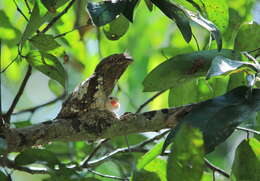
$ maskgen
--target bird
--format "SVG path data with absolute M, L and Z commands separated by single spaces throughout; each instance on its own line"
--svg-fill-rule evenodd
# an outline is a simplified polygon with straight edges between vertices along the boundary
M 119 100 L 118 98 L 113 96 L 109 96 L 106 102 L 106 106 L 105 104 L 107 110 L 115 113 L 118 109 L 119 111 L 120 105 Z

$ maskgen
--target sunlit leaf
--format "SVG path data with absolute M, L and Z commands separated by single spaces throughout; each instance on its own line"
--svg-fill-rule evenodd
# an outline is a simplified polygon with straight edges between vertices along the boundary
M 58 59 L 54 56 L 50 54 L 42 53 L 38 51 L 31 51 L 26 57 L 26 59 L 29 63 L 30 64 L 38 70 L 40 71 L 51 78 L 58 81 L 64 88 L 66 83 L 67 78 L 67 74 Z
M 227 139 L 233 132 L 238 125 L 254 116 L 260 108 L 260 89 L 253 89 L 252 94 L 247 87 L 243 86 L 235 89 L 229 92 L 222 96 L 217 97 L 213 99 L 208 100 L 201 103 L 182 119 L 181 123 L 175 128 L 170 132 L 165 141 L 163 148 L 164 151 L 167 146 L 171 143 L 179 129 L 182 124 L 186 123 L 192 126 L 200 129 L 203 134 L 204 140 L 205 152 L 208 153 L 214 151 L 215 147 Z
M 25 165 L 36 163 L 40 163 L 48 165 L 48 166 L 53 168 L 55 165 L 59 164 L 59 162 L 55 155 L 51 152 L 47 150 L 41 149 L 34 149 L 31 148 L 27 149 L 18 154 L 15 159 L 15 164 L 20 166 Z
M 234 181 L 258 181 L 260 177 L 260 143 L 257 139 L 253 138 L 250 138 L 250 139 L 242 141 L 236 150 L 235 159 L 233 163 L 231 175 L 231 180 Z
M 233 51 L 225 49 L 219 52 L 215 50 L 200 51 L 192 53 L 186 54 L 178 55 L 167 60 L 158 66 L 153 70 L 149 73 L 143 82 L 144 87 L 144 91 L 158 91 L 167 89 L 178 86 L 183 83 L 188 81 L 192 81 L 202 76 L 205 76 L 212 62 L 213 58 L 220 55 L 231 59 L 235 59 L 240 60 L 240 56 Z
M 137 169 L 140 170 L 142 169 L 149 163 L 153 160 L 159 155 L 160 155 L 162 151 L 162 147 L 164 142 L 159 142 L 161 143 L 156 144 L 153 148 L 148 151 L 150 152 L 148 152 L 139 159 L 137 163 Z
M 151 0 L 163 13 L 171 19 L 175 20 L 176 23 L 184 38 L 186 42 L 190 42 L 192 35 L 191 26 L 190 28 L 189 20 L 186 16 L 182 9 L 181 9 L 177 6 L 165 0 Z
M 173 181 L 185 180 L 186 181 L 196 181 L 201 180 L 204 168 L 204 164 L 203 155 L 204 157 L 203 138 L 201 132 L 197 129 L 185 124 L 183 124 L 176 135 L 172 145 L 171 152 L 168 158 L 167 167 L 167 179 Z
M 253 50 L 257 48 L 259 48 L 260 36 L 259 37 L 260 31 L 260 25 L 255 22 L 250 22 L 252 23 L 246 23 L 244 24 L 240 27 L 235 39 L 234 49 L 238 51 L 246 51 Z M 260 53 L 260 49 L 258 52 Z
M 64 89 L 61 85 L 57 83 L 58 82 L 52 79 L 51 78 L 48 82 L 49 89 L 58 97 L 62 95 L 64 91 Z
M 53 35 L 41 34 L 40 34 L 33 36 L 30 40 L 31 44 L 40 50 L 43 51 L 47 51 L 55 49 L 61 46 L 55 41 L 55 40 Z
M 111 22 L 107 24 L 103 27 L 103 31 L 107 38 L 111 40 L 117 40 L 123 36 L 127 31 L 129 27 L 129 21 L 122 15 L 121 15 L 115 19 Z
M 42 16 L 40 14 L 40 10 L 37 1 L 36 1 L 34 5 L 34 7 L 28 23 L 23 34 L 22 35 L 21 41 L 20 43 L 22 48 L 25 41 L 26 40 L 34 33 L 35 33 L 40 26 L 46 21 L 54 15 L 47 13 L 46 14 Z
M 144 170 L 156 173 L 159 176 L 160 180 L 161 181 L 167 181 L 166 176 L 166 168 L 167 164 L 166 160 L 158 158 L 154 159 L 144 167 Z
M 233 60 L 230 59 L 222 56 L 216 56 L 212 61 L 212 63 L 209 69 L 207 74 L 206 79 L 208 79 L 214 76 L 217 76 L 225 74 L 231 72 L 235 70 L 239 71 L 238 69 L 245 66 L 251 68 L 252 70 L 257 72 L 257 65 L 254 65 L 253 63 L 237 61 Z

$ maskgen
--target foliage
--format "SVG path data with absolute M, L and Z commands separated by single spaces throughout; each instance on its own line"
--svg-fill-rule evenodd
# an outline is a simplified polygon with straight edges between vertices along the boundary
M 9 174 L 17 180 L 11 169 L 25 171 L 36 166 L 42 168 L 49 176 L 44 180 L 85 180 L 92 181 L 117 179 L 142 180 L 213 180 L 208 168 L 217 170 L 204 163 L 203 157 L 207 156 L 218 166 L 231 171 L 230 180 L 257 180 L 259 176 L 259 141 L 255 137 L 241 141 L 241 136 L 231 135 L 239 124 L 259 131 L 260 117 L 257 113 L 259 109 L 259 85 L 260 25 L 252 17 L 259 17 L 259 12 L 252 13 L 258 2 L 254 0 L 217 0 L 122 0 L 118 1 L 72 0 L 14 0 L 12 1 L 0 1 L 0 38 L 1 82 L 2 96 L 0 110 L 1 116 L 8 112 L 13 99 L 22 82 L 25 68 L 29 65 L 34 68 L 30 80 L 11 114 L 10 126 L 18 128 L 23 128 L 35 123 L 51 119 L 56 115 L 59 108 L 58 101 L 73 90 L 75 86 L 90 76 L 100 59 L 111 54 L 126 52 L 130 54 L 135 61 L 119 81 L 118 87 L 113 94 L 119 97 L 123 105 L 122 112 L 134 112 L 147 98 L 153 96 L 151 92 L 166 91 L 148 105 L 144 110 L 155 110 L 167 107 L 175 107 L 190 104 L 196 104 L 196 108 L 184 117 L 179 125 L 170 131 L 166 139 L 159 138 L 153 140 L 138 150 L 130 150 L 116 154 L 93 168 L 83 168 L 82 163 L 94 150 L 96 143 L 88 144 L 84 142 L 54 142 L 41 148 L 30 148 L 16 154 L 10 152 L 10 162 L 6 168 L 0 169 L 0 180 L 9 180 Z M 107 142 L 95 153 L 91 160 L 95 160 L 122 147 L 141 143 L 152 135 L 135 134 L 128 136 L 128 144 L 123 137 L 113 138 Z M 0 157 L 2 162 L 3 153 L 7 146 L 4 138 L 0 137 Z M 222 160 L 231 160 L 229 152 L 235 152 L 233 164 Z M 235 146 L 235 142 L 241 142 L 237 148 L 230 149 Z M 224 179 L 220 176 L 216 176 L 218 181 Z M 170 150 L 165 148 L 171 144 Z M 217 171 L 226 177 L 222 171 Z

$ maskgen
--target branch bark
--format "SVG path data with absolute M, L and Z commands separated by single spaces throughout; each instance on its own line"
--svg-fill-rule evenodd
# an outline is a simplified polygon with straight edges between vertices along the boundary
M 94 74 L 88 79 L 78 86 L 67 99 L 62 106 L 62 108 L 56 119 L 27 127 L 23 128 L 10 128 L 4 129 L 0 132 L 0 136 L 6 140 L 8 147 L 6 152 L 22 151 L 24 149 L 33 146 L 47 144 L 54 141 L 78 141 L 82 140 L 93 141 L 104 138 L 112 138 L 118 136 L 127 135 L 133 133 L 156 131 L 166 128 L 174 127 L 178 123 L 180 119 L 192 110 L 196 105 L 190 105 L 182 107 L 147 112 L 134 114 L 135 113 L 127 113 L 119 118 L 112 112 L 105 109 L 105 103 L 108 97 L 111 93 L 118 80 L 128 66 L 132 61 L 130 56 L 123 54 L 115 54 L 103 59 L 96 68 Z

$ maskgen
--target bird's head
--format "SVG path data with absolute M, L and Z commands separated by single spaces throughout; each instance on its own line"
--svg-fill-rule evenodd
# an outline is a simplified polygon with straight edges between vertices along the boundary
M 106 104 L 106 109 L 112 112 L 113 112 L 117 111 L 120 107 L 120 105 L 119 101 L 117 97 L 109 96 L 107 101 Z

